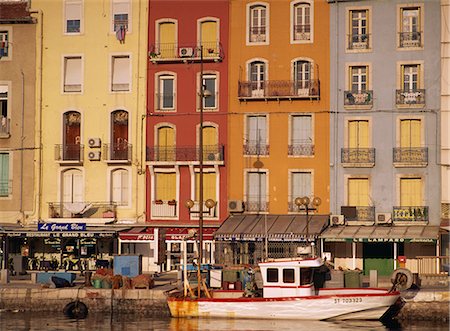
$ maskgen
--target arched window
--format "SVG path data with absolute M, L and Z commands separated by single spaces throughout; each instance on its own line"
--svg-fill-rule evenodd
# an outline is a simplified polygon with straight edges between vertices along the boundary
M 111 133 L 110 160 L 131 160 L 130 150 L 130 146 L 128 143 L 128 120 L 129 116 L 127 111 L 123 110 L 117 110 L 111 113 Z
M 177 57 L 177 26 L 176 21 L 171 21 L 165 20 L 158 23 L 157 28 L 157 44 L 155 49 L 155 53 L 154 55 L 159 57 L 163 59 L 169 59 Z
M 128 205 L 129 201 L 129 175 L 128 170 L 124 169 L 116 169 L 111 172 L 111 201 L 116 203 L 119 207 L 120 206 Z
M 311 7 L 309 3 L 301 3 L 294 4 L 294 10 L 293 15 L 294 21 L 293 32 L 293 36 L 295 41 L 304 40 L 311 40 Z
M 175 161 L 175 129 L 169 126 L 162 126 L 157 129 L 157 144 L 155 152 L 155 156 L 157 161 Z
M 267 42 L 267 9 L 265 5 L 261 4 L 257 4 L 249 7 L 249 43 L 263 43 Z
M 263 96 L 264 92 L 266 77 L 266 63 L 262 61 L 254 61 L 249 64 L 248 72 L 250 84 L 251 96 Z
M 61 193 L 62 203 L 79 203 L 83 202 L 84 186 L 83 179 L 83 175 L 80 169 L 68 169 L 62 173 L 61 178 L 62 185 L 61 188 Z M 68 207 L 69 205 L 65 206 Z

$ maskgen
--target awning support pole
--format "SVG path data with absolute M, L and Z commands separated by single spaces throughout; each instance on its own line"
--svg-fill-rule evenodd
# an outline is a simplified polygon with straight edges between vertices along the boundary
M 397 258 L 398 250 L 397 252 L 398 247 L 396 242 L 394 242 L 394 251 L 393 249 L 394 257 L 394 261 L 393 265 L 395 271 L 396 270 L 398 266 L 397 263 Z
M 352 268 L 353 270 L 356 269 L 356 243 L 354 242 L 352 242 Z

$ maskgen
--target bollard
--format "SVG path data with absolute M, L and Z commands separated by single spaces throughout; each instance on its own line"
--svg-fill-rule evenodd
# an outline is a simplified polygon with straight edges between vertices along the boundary
M 376 270 L 370 270 L 370 274 L 369 287 L 373 288 L 377 288 L 378 286 L 378 271 Z

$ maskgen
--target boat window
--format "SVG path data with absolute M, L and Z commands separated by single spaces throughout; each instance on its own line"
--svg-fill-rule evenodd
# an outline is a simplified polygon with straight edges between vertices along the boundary
M 312 283 L 312 269 L 310 268 L 301 268 L 300 271 L 300 285 L 308 285 Z
M 278 269 L 276 268 L 268 268 L 267 271 L 267 282 L 278 282 Z
M 283 282 L 286 283 L 294 283 L 295 279 L 294 273 L 294 269 L 293 268 L 291 269 L 283 269 Z

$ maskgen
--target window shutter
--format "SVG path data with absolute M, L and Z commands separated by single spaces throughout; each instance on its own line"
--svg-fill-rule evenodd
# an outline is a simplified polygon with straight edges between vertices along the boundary
M 65 59 L 65 72 L 64 91 L 68 92 L 73 91 L 81 91 L 82 79 L 82 61 L 81 57 L 71 57 Z
M 114 91 L 129 91 L 130 75 L 130 58 L 127 56 L 118 56 L 113 58 L 113 66 L 112 89 Z

